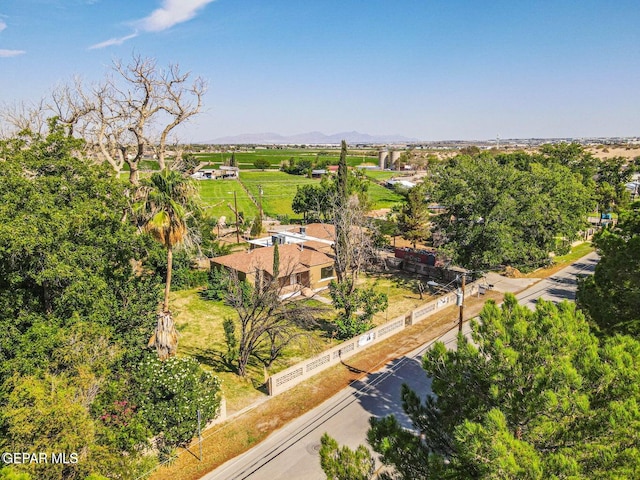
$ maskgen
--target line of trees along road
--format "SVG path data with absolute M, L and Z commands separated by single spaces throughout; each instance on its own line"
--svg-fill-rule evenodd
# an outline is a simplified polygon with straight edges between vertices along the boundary
M 200 408 L 204 422 L 216 416 L 219 404 L 219 382 L 192 360 L 173 358 L 161 363 L 145 346 L 156 324 L 163 280 L 149 271 L 144 261 L 161 246 L 129 221 L 123 221 L 121 213 L 129 208 L 124 186 L 107 167 L 91 165 L 72 156 L 83 146 L 52 120 L 48 136 L 26 133 L 0 142 L 0 327 L 0 451 L 9 452 L 54 452 L 77 453 L 78 463 L 58 464 L 29 463 L 5 468 L 0 475 L 9 475 L 8 469 L 29 474 L 35 479 L 98 479 L 102 473 L 110 478 L 131 479 L 148 470 L 156 460 L 154 456 L 144 455 L 153 436 L 161 456 L 190 440 L 196 431 L 196 409 Z
M 640 202 L 635 202 L 628 210 L 622 211 L 617 225 L 606 229 L 596 236 L 594 242 L 601 257 L 593 276 L 583 279 L 579 284 L 577 299 L 578 303 L 587 313 L 601 335 L 628 334 L 640 339 Z

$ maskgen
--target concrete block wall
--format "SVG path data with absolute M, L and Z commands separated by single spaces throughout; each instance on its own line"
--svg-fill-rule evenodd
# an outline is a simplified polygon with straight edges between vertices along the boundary
M 456 293 L 449 293 L 425 304 L 406 314 L 395 318 L 360 335 L 344 342 L 311 358 L 270 376 L 267 383 L 269 395 L 273 396 L 283 392 L 316 374 L 367 348 L 372 345 L 385 340 L 394 334 L 400 332 L 407 326 L 419 323 L 441 309 L 456 304 Z M 480 280 L 467 285 L 465 289 L 465 295 L 471 295 L 481 292 Z

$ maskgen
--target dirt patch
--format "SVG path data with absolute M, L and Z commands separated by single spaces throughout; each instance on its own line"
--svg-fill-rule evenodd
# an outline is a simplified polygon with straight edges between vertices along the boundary
M 387 341 L 376 344 L 349 359 L 349 366 L 339 364 L 320 373 L 307 381 L 278 396 L 269 399 L 242 415 L 215 426 L 203 433 L 203 455 L 204 459 L 201 463 L 191 452 L 198 452 L 198 447 L 195 442 L 189 450 L 180 450 L 178 458 L 169 465 L 161 467 L 149 477 L 153 480 L 195 480 L 228 460 L 239 455 L 264 439 L 272 432 L 320 404 L 346 387 L 352 382 L 380 369 L 387 363 L 408 353 L 426 343 L 439 337 L 457 324 L 458 310 L 454 305 L 440 311 L 419 324 L 411 326 L 393 336 Z M 487 299 L 502 300 L 502 294 L 495 291 L 488 291 L 485 296 L 468 298 L 465 303 L 465 319 L 476 317 Z
M 518 269 L 510 266 L 507 266 L 503 275 L 509 278 L 521 278 L 525 277 L 525 275 L 521 273 Z
M 617 157 L 622 157 L 628 159 L 633 159 L 640 156 L 640 146 L 628 146 L 623 147 L 602 145 L 597 147 L 588 148 L 587 151 L 594 155 L 597 158 L 601 159 Z

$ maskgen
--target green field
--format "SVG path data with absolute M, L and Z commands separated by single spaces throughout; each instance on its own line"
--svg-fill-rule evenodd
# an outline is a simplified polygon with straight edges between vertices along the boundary
M 283 149 L 271 149 L 267 150 L 257 150 L 253 152 L 236 152 L 235 157 L 240 169 L 254 169 L 253 163 L 258 159 L 263 159 L 268 161 L 272 168 L 279 168 L 284 163 L 288 163 L 290 158 L 303 159 L 310 159 L 314 161 L 327 159 L 331 165 L 337 165 L 339 160 L 340 153 L 338 149 L 321 150 L 299 149 L 281 150 Z M 359 154 L 355 153 L 347 154 L 347 162 L 349 166 L 355 166 L 365 164 L 377 165 L 378 160 L 376 155 L 364 151 Z M 215 165 L 221 165 L 230 160 L 232 154 L 229 152 L 222 152 L 220 153 L 196 154 L 196 157 L 202 161 L 207 161 L 211 162 Z
M 387 180 L 399 175 L 397 171 L 379 170 L 364 170 L 365 175 L 371 179 L 377 181 L 382 181 Z
M 301 215 L 296 215 L 291 208 L 291 203 L 296 193 L 296 187 L 308 184 L 319 183 L 319 180 L 311 179 L 301 176 L 291 175 L 278 171 L 247 171 L 242 173 L 240 177 L 241 181 L 257 200 L 258 199 L 260 186 L 262 186 L 263 192 L 262 200 L 263 208 L 266 215 L 274 217 L 279 214 L 297 218 L 301 218 Z
M 244 213 L 245 219 L 252 219 L 257 215 L 258 209 L 249 197 L 239 181 L 235 180 L 199 180 L 197 184 L 205 213 L 215 217 L 225 216 L 227 220 L 227 225 L 233 223 L 235 216 L 234 212 L 229 208 L 228 204 L 234 205 L 234 197 L 233 192 L 236 192 L 239 211 Z
M 371 204 L 371 209 L 378 210 L 376 209 L 390 208 L 394 205 L 402 202 L 403 198 L 401 195 L 392 190 L 372 182 L 369 185 L 368 194 Z
M 259 187 L 263 189 L 262 203 L 265 214 L 272 217 L 279 215 L 287 215 L 292 218 L 301 218 L 301 215 L 296 215 L 290 207 L 298 186 L 319 183 L 318 179 L 311 179 L 301 176 L 291 175 L 278 171 L 243 171 L 240 178 L 240 182 L 233 180 L 204 180 L 197 182 L 205 210 L 209 214 L 216 217 L 224 216 L 228 219 L 232 219 L 234 215 L 228 204 L 233 204 L 233 191 L 237 192 L 239 210 L 243 212 L 246 219 L 253 219 L 258 211 L 256 206 L 248 196 L 242 185 L 253 195 L 256 201 L 259 197 Z M 402 201 L 402 196 L 393 191 L 371 181 L 368 191 L 372 209 L 390 208 L 394 205 Z

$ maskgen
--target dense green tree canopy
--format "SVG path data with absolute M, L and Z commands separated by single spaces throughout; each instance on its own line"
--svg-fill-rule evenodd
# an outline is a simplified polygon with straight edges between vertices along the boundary
M 320 459 L 323 470 L 327 476 L 327 480 L 367 480 L 371 478 L 375 468 L 375 463 L 368 449 L 361 445 L 354 451 L 345 446 L 339 447 L 337 442 L 326 433 L 321 437 Z
M 640 468 L 640 382 L 640 343 L 629 337 L 612 337 L 602 343 L 590 332 L 587 322 L 573 304 L 563 303 L 557 306 L 540 300 L 535 312 L 519 305 L 513 296 L 507 295 L 501 308 L 489 301 L 481 313 L 480 322 L 473 324 L 473 343 L 459 335 L 457 350 L 448 350 L 443 343 L 437 343 L 423 359 L 423 367 L 431 378 L 432 394 L 423 402 L 407 387 L 402 387 L 403 407 L 412 420 L 415 431 L 404 430 L 393 417 L 372 420 L 368 440 L 384 462 L 393 467 L 393 479 L 476 478 L 546 479 L 551 478 L 635 478 Z
M 335 320 L 338 338 L 347 339 L 373 328 L 372 320 L 374 315 L 388 307 L 388 296 L 384 293 L 376 292 L 375 288 L 357 287 L 353 286 L 354 280 L 346 277 L 342 282 L 332 280 L 329 285 L 329 292 L 334 307 L 338 312 Z
M 257 158 L 253 163 L 254 167 L 257 169 L 263 170 L 268 169 L 271 165 L 269 161 L 269 160 L 262 158 Z
M 620 215 L 620 223 L 615 227 L 605 230 L 597 235 L 594 242 L 601 257 L 596 267 L 595 274 L 584 279 L 579 285 L 577 298 L 580 305 L 587 311 L 589 316 L 604 334 L 625 333 L 640 338 L 640 201 Z
M 333 196 L 330 182 L 323 179 L 320 184 L 310 184 L 297 187 L 296 194 L 292 202 L 292 210 L 298 214 L 302 213 L 305 221 L 326 220 L 329 214 L 330 203 Z
M 104 473 L 115 479 L 136 478 L 150 467 L 153 457 L 143 455 L 148 439 L 164 432 L 142 408 L 132 375 L 139 364 L 154 324 L 161 287 L 143 264 L 152 239 L 122 218 L 129 206 L 124 190 L 126 186 L 110 171 L 74 157 L 79 145 L 67 137 L 53 122 L 47 138 L 26 133 L 0 143 L 0 327 L 3 333 L 0 337 L 0 450 L 15 452 L 55 452 L 78 453 L 78 463 L 15 465 L 15 469 L 39 479 L 83 479 L 91 474 Z
M 476 157 L 458 156 L 445 165 L 432 177 L 431 200 L 446 206 L 448 210 L 434 219 L 435 228 L 455 262 L 474 269 L 493 267 L 503 264 L 524 268 L 536 266 L 547 261 L 549 252 L 556 251 L 559 240 L 571 241 L 585 224 L 586 216 L 593 204 L 591 191 L 582 183 L 580 174 L 575 174 L 568 168 L 552 161 L 546 166 L 535 161 L 535 157 L 519 156 L 513 158 L 503 155 L 496 159 L 486 153 Z
M 114 477 L 127 478 L 141 463 L 141 458 L 130 444 L 128 459 L 121 458 L 123 449 L 108 433 L 109 429 L 99 418 L 101 397 L 110 385 L 125 377 L 128 366 L 140 358 L 152 325 L 159 289 L 152 279 L 135 275 L 133 260 L 143 258 L 148 237 L 137 234 L 135 226 L 122 222 L 123 211 L 128 207 L 122 184 L 106 169 L 88 164 L 73 157 L 78 142 L 68 139 L 53 122 L 51 133 L 45 138 L 26 133 L 0 144 L 3 167 L 0 171 L 0 325 L 3 333 L 0 340 L 0 449 L 15 451 L 77 451 L 82 457 L 77 464 L 57 468 L 29 467 L 36 478 L 80 478 L 112 461 Z

